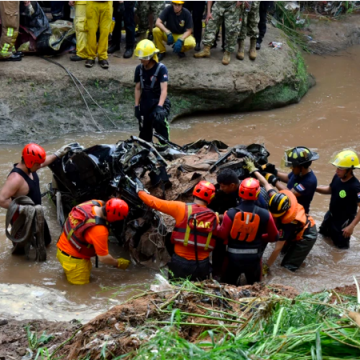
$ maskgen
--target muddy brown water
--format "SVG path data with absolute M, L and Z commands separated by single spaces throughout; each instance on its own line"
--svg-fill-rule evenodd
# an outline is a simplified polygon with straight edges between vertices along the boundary
M 171 127 L 172 141 L 182 144 L 202 138 L 211 139 L 220 139 L 229 145 L 257 143 L 264 143 L 271 154 L 270 161 L 279 166 L 284 150 L 294 145 L 303 145 L 320 152 L 320 159 L 313 163 L 313 169 L 317 175 L 319 184 L 328 184 L 331 180 L 335 170 L 328 162 L 333 154 L 345 148 L 352 148 L 360 153 L 358 120 L 360 116 L 359 100 L 360 88 L 360 69 L 358 65 L 360 54 L 360 47 L 354 47 L 342 53 L 327 57 L 307 56 L 306 59 L 310 72 L 316 76 L 317 84 L 304 98 L 300 104 L 270 111 L 241 114 L 231 114 L 193 117 L 177 121 Z M 74 286 L 67 283 L 60 265 L 55 257 L 56 251 L 55 243 L 61 231 L 56 221 L 55 208 L 48 198 L 43 199 L 46 217 L 49 221 L 53 238 L 53 243 L 48 252 L 48 261 L 44 263 L 34 263 L 10 254 L 11 244 L 5 237 L 5 210 L 0 209 L 0 313 L 10 314 L 18 319 L 41 318 L 52 320 L 70 320 L 74 318 L 86 321 L 132 295 L 135 289 L 153 281 L 156 273 L 146 268 L 133 265 L 125 272 L 102 265 L 97 269 L 93 267 L 91 284 L 81 286 Z M 359 260 L 360 246 L 360 225 L 351 240 L 351 249 L 347 251 L 336 249 L 320 235 L 304 266 L 294 274 L 280 267 L 278 259 L 267 281 L 296 287 L 301 290 L 315 291 L 352 283 L 353 275 L 360 276 Z M 113 133 L 72 134 L 50 143 L 45 143 L 44 147 L 50 152 L 67 143 L 77 141 L 86 146 L 103 143 L 114 143 L 119 140 L 128 138 L 130 132 L 111 132 Z M 13 163 L 19 160 L 22 146 L 0 146 L 0 180 L 4 181 Z M 329 197 L 316 194 L 311 207 L 311 214 L 319 225 L 329 203 Z M 41 181 L 42 191 L 46 191 L 46 185 L 51 179 L 51 170 L 45 169 L 39 172 Z M 111 246 L 111 252 L 116 256 L 128 256 L 116 246 Z M 117 290 L 119 295 L 112 296 Z

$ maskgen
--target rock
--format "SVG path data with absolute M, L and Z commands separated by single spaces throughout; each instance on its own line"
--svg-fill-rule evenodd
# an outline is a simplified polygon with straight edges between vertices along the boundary
M 19 356 L 24 356 L 26 353 L 26 348 L 21 348 L 21 347 L 16 350 L 16 351 Z
M 8 323 L 9 322 L 5 319 L 0 319 L 0 326 L 7 325 Z
M 66 55 L 55 59 L 75 75 L 101 106 L 108 111 L 110 120 L 87 98 L 94 121 L 90 116 L 78 91 L 70 77 L 59 67 L 42 59 L 34 57 L 25 57 L 21 64 L 8 62 L 0 65 L 0 143 L 7 143 L 50 140 L 63 134 L 73 132 L 120 129 L 125 130 L 138 125 L 133 113 L 134 97 L 134 86 L 133 79 L 135 67 L 140 63 L 137 59 L 126 59 L 110 57 L 110 68 L 106 72 L 97 65 L 89 71 L 82 63 L 70 62 Z M 230 64 L 225 67 L 221 62 L 223 54 L 220 49 L 212 49 L 210 59 L 196 59 L 192 57 L 194 51 L 190 51 L 187 57 L 180 62 L 168 47 L 168 56 L 163 60 L 169 71 L 169 96 L 172 104 L 170 120 L 179 116 L 195 112 L 220 110 L 238 112 L 269 109 L 288 105 L 299 101 L 314 83 L 314 79 L 308 74 L 300 51 L 289 46 L 287 39 L 281 30 L 269 26 L 263 46 L 259 52 L 256 61 L 250 61 L 247 54 L 243 61 L 237 60 L 234 52 Z M 265 45 L 270 41 L 283 42 L 282 50 L 275 50 Z M 250 42 L 246 41 L 246 52 Z

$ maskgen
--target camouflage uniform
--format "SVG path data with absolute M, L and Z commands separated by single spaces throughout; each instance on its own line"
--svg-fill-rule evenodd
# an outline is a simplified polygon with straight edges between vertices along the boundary
M 242 6 L 236 7 L 236 1 L 216 1 L 211 10 L 213 20 L 210 19 L 206 27 L 204 36 L 203 41 L 204 46 L 212 46 L 215 40 L 218 27 L 220 27 L 224 19 L 225 25 L 225 50 L 231 53 L 234 52 L 237 41 L 237 39 L 240 29 L 241 23 L 240 16 L 241 18 Z
M 138 0 L 137 5 L 136 13 L 139 19 L 138 29 L 138 33 L 142 34 L 146 32 L 149 28 L 149 23 L 148 18 L 149 14 L 153 13 L 154 17 L 154 27 L 155 25 L 156 19 L 158 18 L 161 12 L 165 7 L 165 5 L 164 1 L 139 1 Z
M 247 13 L 244 9 L 243 11 L 241 29 L 238 39 L 239 40 L 245 40 L 247 36 L 251 38 L 258 38 L 258 26 L 260 19 L 259 11 L 260 1 L 252 1 L 251 4 L 251 10 Z

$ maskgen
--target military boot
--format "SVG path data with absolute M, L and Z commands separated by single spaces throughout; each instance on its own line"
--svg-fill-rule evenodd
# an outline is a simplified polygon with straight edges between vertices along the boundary
M 255 60 L 257 56 L 256 49 L 256 43 L 257 39 L 255 38 L 251 38 L 250 41 L 249 57 L 251 60 Z
M 231 53 L 227 51 L 225 51 L 223 56 L 222 63 L 224 65 L 228 65 L 230 63 L 231 57 Z
M 194 57 L 197 58 L 203 58 L 210 57 L 210 48 L 212 47 L 205 45 L 202 51 L 194 54 Z
M 244 59 L 245 53 L 245 42 L 244 40 L 240 40 L 238 43 L 239 47 L 238 49 L 237 56 L 236 54 L 237 59 L 242 60 Z

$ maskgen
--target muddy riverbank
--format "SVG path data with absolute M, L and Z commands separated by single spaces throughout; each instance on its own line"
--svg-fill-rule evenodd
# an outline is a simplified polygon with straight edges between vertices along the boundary
M 94 104 L 83 90 L 93 118 L 89 114 L 77 88 L 64 70 L 56 65 L 38 57 L 25 57 L 21 63 L 4 63 L 0 68 L 0 143 L 17 143 L 31 140 L 40 142 L 69 133 L 83 131 L 109 131 L 131 129 L 137 126 L 133 113 L 134 71 L 139 62 L 136 58 L 125 60 L 115 54 L 110 57 L 110 68 L 107 72 L 97 65 L 91 69 L 85 68 L 83 62 L 70 62 L 68 54 L 54 59 L 68 69 L 86 88 L 93 97 L 105 110 L 110 119 Z M 307 72 L 301 53 L 288 44 L 285 36 L 281 30 L 269 26 L 266 40 L 282 42 L 284 47 L 280 50 L 275 50 L 264 45 L 255 62 L 250 61 L 248 57 L 242 61 L 237 60 L 234 53 L 230 65 L 225 67 L 221 63 L 222 53 L 221 48 L 213 49 L 211 59 L 193 59 L 194 51 L 190 51 L 185 58 L 180 60 L 168 49 L 169 55 L 163 60 L 169 70 L 169 94 L 172 104 L 170 120 L 178 116 L 197 112 L 266 110 L 299 102 L 315 81 Z

